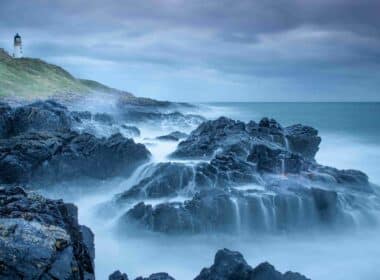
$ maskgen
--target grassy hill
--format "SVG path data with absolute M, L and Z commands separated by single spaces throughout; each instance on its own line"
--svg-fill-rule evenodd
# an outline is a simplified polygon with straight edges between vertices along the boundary
M 52 64 L 47 63 L 39 59 L 27 58 L 14 59 L 6 52 L 0 48 L 0 98 L 34 99 L 39 98 L 46 98 L 56 96 L 79 96 L 95 92 L 101 92 L 115 94 L 121 94 L 126 98 L 134 99 L 132 94 L 108 87 L 95 81 L 78 79 L 73 76 L 62 68 Z

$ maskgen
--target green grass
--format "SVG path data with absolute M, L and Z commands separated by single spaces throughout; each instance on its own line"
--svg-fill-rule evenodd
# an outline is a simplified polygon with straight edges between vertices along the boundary
M 27 99 L 46 98 L 54 96 L 79 95 L 89 94 L 93 92 L 118 93 L 123 93 L 123 95 L 132 97 L 131 94 L 108 87 L 100 83 L 94 81 L 77 79 L 61 67 L 47 63 L 39 59 L 27 58 L 14 59 L 0 48 L 0 98 L 13 98 Z

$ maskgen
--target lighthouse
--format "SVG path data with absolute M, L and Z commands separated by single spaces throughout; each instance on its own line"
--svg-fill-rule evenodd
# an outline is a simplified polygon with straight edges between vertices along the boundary
M 21 58 L 23 54 L 22 47 L 22 43 L 21 36 L 17 33 L 14 37 L 14 50 L 13 57 L 16 58 Z

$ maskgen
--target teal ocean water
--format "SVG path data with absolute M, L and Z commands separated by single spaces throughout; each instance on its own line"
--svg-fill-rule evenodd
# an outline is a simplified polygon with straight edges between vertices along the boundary
M 299 123 L 312 126 L 319 130 L 322 140 L 321 146 L 316 158 L 321 163 L 344 169 L 360 169 L 368 174 L 372 182 L 380 184 L 380 103 L 335 103 L 210 103 L 204 104 L 205 107 L 204 114 L 212 119 L 221 115 L 244 121 L 254 120 L 258 121 L 263 117 L 268 117 L 273 118 L 280 122 L 283 126 Z
M 359 279 L 378 280 L 380 273 L 380 237 L 379 228 L 370 229 L 358 227 L 347 232 L 322 231 L 294 234 L 283 233 L 278 235 L 248 236 L 210 234 L 195 236 L 150 234 L 142 232 L 136 235 L 125 233 L 117 234 L 114 227 L 118 219 L 127 210 L 110 207 L 108 203 L 117 194 L 134 185 L 140 178 L 141 173 L 137 171 L 129 178 L 115 178 L 103 181 L 98 185 L 83 186 L 81 182 L 57 186 L 58 192 L 51 188 L 47 189 L 50 197 L 63 199 L 78 205 L 80 223 L 87 225 L 94 231 L 96 251 L 95 266 L 97 279 L 108 279 L 108 275 L 117 269 L 128 273 L 129 280 L 141 275 L 147 276 L 157 271 L 168 271 L 175 279 L 192 280 L 203 268 L 211 265 L 216 251 L 223 248 L 240 251 L 251 265 L 255 266 L 264 261 L 268 261 L 282 272 L 289 270 L 301 272 L 314 280 L 355 280 Z M 212 119 L 223 116 L 246 121 L 252 120 L 259 121 L 263 116 L 277 119 L 284 126 L 301 123 L 312 126 L 318 129 L 322 138 L 322 142 L 316 159 L 320 163 L 344 169 L 352 168 L 362 170 L 368 174 L 371 181 L 380 185 L 380 103 L 202 103 L 199 108 L 188 113 L 200 114 Z M 164 160 L 175 148 L 178 143 L 157 141 L 148 147 L 153 155 L 153 160 L 159 162 Z M 148 143 L 158 135 L 164 135 L 162 131 L 157 132 L 150 128 L 140 127 L 142 133 L 141 140 L 148 139 Z M 160 202 L 159 198 L 146 202 L 154 205 Z M 69 186 L 73 191 L 68 191 Z

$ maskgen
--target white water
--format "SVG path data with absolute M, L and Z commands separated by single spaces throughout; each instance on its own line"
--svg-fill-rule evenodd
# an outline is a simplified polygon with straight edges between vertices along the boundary
M 130 278 L 162 271 L 168 272 L 177 279 L 185 280 L 192 279 L 198 274 L 203 267 L 211 265 L 215 253 L 218 249 L 226 247 L 230 249 L 240 251 L 249 263 L 254 266 L 263 261 L 269 261 L 280 271 L 292 270 L 301 272 L 315 280 L 334 279 L 338 280 L 377 279 L 380 274 L 380 234 L 376 232 L 354 232 L 350 234 L 336 235 L 319 234 L 304 236 L 253 237 L 249 239 L 244 239 L 239 237 L 218 235 L 191 237 L 171 237 L 147 234 L 139 236 L 133 235 L 118 236 L 113 230 L 113 224 L 122 213 L 118 211 L 113 219 L 103 219 L 94 212 L 98 205 L 111 199 L 113 195 L 132 186 L 132 182 L 140 179 L 138 175 L 145 169 L 141 166 L 135 173 L 135 177 L 118 184 L 109 184 L 105 191 L 95 195 L 87 195 L 78 200 L 73 200 L 79 207 L 79 218 L 81 223 L 89 226 L 95 233 L 96 255 L 96 274 L 98 279 L 107 279 L 108 275 L 115 270 L 119 269 L 127 273 Z M 152 153 L 158 152 L 152 157 L 156 160 L 168 160 L 164 157 L 173 149 L 172 143 L 156 142 Z M 239 205 L 235 203 L 237 220 L 237 231 L 240 231 L 241 219 Z M 272 218 L 267 218 L 266 222 L 268 228 L 273 227 L 275 222 Z M 240 188 L 260 190 L 260 186 L 248 185 Z M 270 217 L 266 207 L 262 205 L 263 216 Z M 164 201 L 148 201 L 153 204 Z M 177 198 L 173 200 L 180 200 L 184 198 Z
M 371 182 L 380 185 L 380 143 L 375 144 L 366 142 L 357 137 L 351 136 L 352 135 L 327 133 L 323 135 L 323 139 L 316 157 L 317 161 L 322 164 L 344 169 L 356 169 L 364 171 L 369 177 Z
M 241 233 L 241 218 L 240 209 L 240 205 L 237 198 L 236 197 L 232 197 L 231 200 L 233 204 L 235 209 L 235 213 L 236 229 L 236 233 L 239 234 Z
M 107 279 L 108 275 L 117 269 L 127 273 L 130 279 L 142 275 L 146 276 L 154 272 L 166 271 L 179 280 L 193 279 L 203 267 L 211 265 L 215 252 L 224 247 L 241 252 L 253 267 L 263 261 L 268 261 L 281 271 L 291 270 L 300 272 L 315 280 L 335 279 L 340 280 L 355 280 L 359 279 L 378 280 L 380 273 L 380 234 L 378 230 L 370 231 L 359 230 L 342 234 L 334 234 L 318 233 L 301 235 L 255 236 L 250 237 L 214 235 L 191 237 L 171 237 L 155 234 L 132 234 L 126 233 L 121 236 L 114 232 L 114 225 L 119 217 L 132 205 L 128 205 L 121 211 L 106 204 L 116 194 L 128 189 L 142 178 L 148 169 L 147 164 L 137 169 L 133 176 L 127 180 L 116 178 L 102 183 L 93 191 L 94 186 L 78 191 L 79 186 L 72 185 L 73 192 L 50 193 L 50 195 L 74 202 L 79 208 L 79 221 L 92 229 L 95 234 L 96 258 L 96 279 Z M 380 176 L 372 166 L 379 163 L 379 150 L 372 147 L 332 135 L 324 136 L 321 148 L 317 158 L 321 163 L 342 168 L 355 168 L 365 170 L 371 177 L 374 182 L 380 183 Z M 152 162 L 168 161 L 167 155 L 175 149 L 176 143 L 153 140 L 155 136 L 164 134 L 171 131 L 156 131 L 142 129 L 142 136 L 135 141 L 145 143 L 153 155 Z M 268 228 L 274 226 L 276 213 L 269 213 L 263 203 L 262 210 Z M 235 200 L 237 231 L 241 231 L 241 209 Z M 255 185 L 246 185 L 238 188 L 262 191 L 262 187 Z M 183 197 L 171 198 L 171 201 L 184 201 Z M 150 200 L 149 203 L 155 204 L 166 200 Z

